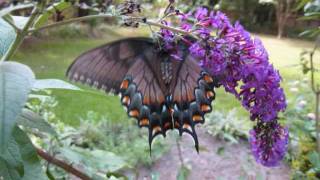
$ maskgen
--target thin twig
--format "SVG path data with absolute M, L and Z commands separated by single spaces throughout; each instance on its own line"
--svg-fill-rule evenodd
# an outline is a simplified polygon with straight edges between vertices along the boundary
M 92 15 L 86 16 L 75 18 L 70 19 L 63 21 L 58 22 L 50 24 L 37 28 L 33 28 L 29 30 L 30 33 L 37 32 L 35 31 L 40 31 L 46 29 L 48 29 L 54 27 L 65 25 L 77 22 L 86 21 L 99 18 L 115 18 L 116 16 L 109 14 L 100 14 L 98 15 Z
M 144 21 L 145 18 L 141 17 L 120 16 L 116 16 L 111 14 L 100 14 L 98 15 L 91 15 L 82 17 L 74 18 L 59 22 L 54 23 L 37 28 L 30 29 L 29 32 L 32 33 L 38 31 L 64 25 L 73 23 L 78 22 L 85 21 L 93 19 L 102 18 L 117 18 L 117 17 L 125 19 L 126 18 L 130 18 L 136 20 L 137 20 L 141 23 L 148 25 L 157 27 L 165 29 L 178 33 L 190 36 L 196 39 L 198 39 L 198 37 L 194 35 L 190 32 L 177 28 L 169 26 L 156 22 L 146 20 Z
M 315 71 L 314 64 L 313 60 L 314 54 L 318 47 L 317 43 L 316 43 L 313 49 L 310 53 L 310 63 L 311 79 L 311 87 L 314 93 L 317 93 L 316 85 L 314 79 L 314 73 Z
M 320 92 L 317 92 L 316 95 L 316 103 L 315 112 L 316 128 L 317 145 L 318 154 L 319 152 L 320 154 L 320 134 L 319 136 L 320 132 L 319 121 L 320 121 L 319 112 L 319 106 L 320 96 Z
M 86 174 L 75 168 L 71 165 L 67 164 L 67 163 L 52 156 L 46 152 L 41 149 L 37 148 L 36 149 L 38 155 L 49 163 L 51 163 L 63 169 L 67 172 L 74 175 L 75 176 L 83 180 L 90 180 L 91 178 Z
M 315 70 L 313 58 L 314 58 L 314 54 L 318 48 L 318 42 L 316 42 L 314 47 L 313 49 L 310 53 L 310 70 L 311 76 L 310 74 L 311 82 L 311 88 L 316 97 L 315 114 L 316 127 L 316 131 L 317 149 L 318 153 L 320 153 L 320 127 L 319 107 L 320 95 L 319 84 L 316 84 L 314 74 L 316 73 Z
M 179 137 L 176 138 L 176 142 L 178 153 L 179 159 L 182 167 L 184 167 L 185 166 L 183 156 L 182 154 L 182 150 L 180 142 L 181 138 Z

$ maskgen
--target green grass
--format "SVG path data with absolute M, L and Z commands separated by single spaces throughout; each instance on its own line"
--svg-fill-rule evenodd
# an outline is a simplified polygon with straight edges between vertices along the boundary
M 121 38 L 113 33 L 108 34 L 102 39 L 76 39 L 56 40 L 52 39 L 37 41 L 26 42 L 16 55 L 14 60 L 27 64 L 33 69 L 36 74 L 37 78 L 56 78 L 66 80 L 65 75 L 67 68 L 75 58 L 83 52 L 87 50 L 110 41 Z M 82 92 L 61 90 L 54 90 L 53 92 L 60 104 L 55 110 L 57 117 L 68 124 L 75 125 L 79 125 L 79 117 L 84 117 L 88 111 L 95 111 L 102 115 L 108 116 L 111 120 L 116 121 L 126 119 L 126 114 L 119 102 L 119 98 L 115 96 L 108 96 L 102 93 L 80 85 L 80 87 L 89 91 Z M 269 53 L 271 61 L 277 69 L 279 69 L 283 77 L 285 90 L 287 91 L 286 82 L 290 80 L 304 78 L 299 67 L 299 55 L 302 50 L 312 48 L 313 44 L 310 42 L 288 39 L 279 40 L 272 36 L 254 35 L 261 38 Z M 238 101 L 231 95 L 225 93 L 223 89 L 217 90 L 217 98 L 214 102 L 214 108 L 223 111 L 227 111 L 235 107 L 241 116 L 249 117 L 247 112 L 243 109 Z M 129 36 L 145 34 L 145 31 L 126 30 L 122 30 L 117 33 L 125 34 Z

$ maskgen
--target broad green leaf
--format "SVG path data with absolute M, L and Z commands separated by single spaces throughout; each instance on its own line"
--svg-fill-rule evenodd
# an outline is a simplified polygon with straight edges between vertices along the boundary
M 17 124 L 25 127 L 33 129 L 37 129 L 41 132 L 44 132 L 49 134 L 53 136 L 57 136 L 57 134 L 56 132 L 49 123 L 45 121 L 42 117 L 30 110 L 24 108 L 22 112 L 18 118 L 17 123 Z
M 82 90 L 76 86 L 73 85 L 67 82 L 61 80 L 55 79 L 43 79 L 41 80 L 36 80 L 33 87 L 35 89 L 60 89 L 77 90 Z
M 314 151 L 312 153 L 311 151 L 308 155 L 308 158 L 309 160 L 315 168 L 320 168 L 320 157 L 318 153 Z
M 19 4 L 21 5 L 12 6 L 5 8 L 0 11 L 0 18 L 8 14 L 10 14 L 10 12 L 17 10 L 27 9 L 30 8 L 34 7 L 34 4 L 30 3 L 26 3 L 28 4 Z
M 12 130 L 15 125 L 18 116 L 21 112 L 23 107 L 27 100 L 28 95 L 34 82 L 34 75 L 31 69 L 27 66 L 19 63 L 13 62 L 2 62 L 0 65 L 0 126 L 0 153 L 5 152 L 6 147 L 12 132 Z
M 8 23 L 4 20 L 5 19 L 0 18 L 0 57 L 4 55 L 7 52 L 11 45 L 14 41 L 16 37 L 16 33 L 14 28 Z M 28 19 L 27 17 L 18 16 L 14 16 L 6 15 L 4 18 L 8 19 L 10 21 L 14 24 L 19 28 L 22 29 L 25 25 Z
M 46 9 L 46 11 L 41 15 L 39 17 L 35 22 L 36 22 L 34 26 L 36 28 L 38 28 L 46 24 L 48 20 L 56 11 L 57 10 L 62 11 L 70 7 L 71 7 L 71 3 L 69 2 L 62 1 L 57 3 L 56 3 Z
M 107 172 L 115 172 L 119 170 L 120 170 L 126 166 L 127 166 L 126 162 L 120 157 L 111 152 L 103 151 L 103 150 L 83 151 L 82 149 L 78 149 L 78 152 L 85 154 L 90 157 L 91 155 L 92 157 L 93 158 L 89 158 L 87 162 L 91 167 L 95 167 L 98 169 L 100 169 Z
M 3 180 L 14 180 L 21 179 L 21 178 L 16 170 L 11 166 L 10 165 L 8 162 L 1 157 L 0 158 L 0 179 Z
M 181 166 L 181 167 L 179 171 L 177 176 L 177 180 L 184 180 L 188 179 L 189 173 L 190 175 L 190 170 L 185 166 Z
M 23 161 L 20 153 L 19 146 L 15 140 L 13 139 L 15 138 L 11 138 L 9 142 L 5 153 L 1 154 L 0 157 L 2 156 L 3 159 L 7 161 L 8 164 L 18 172 L 20 176 L 23 176 L 24 174 L 24 170 Z
M 87 170 L 87 173 L 91 175 L 92 176 L 98 172 L 105 172 L 106 174 L 111 172 L 115 172 L 120 170 L 128 166 L 126 162 L 120 157 L 119 157 L 113 153 L 101 150 L 92 150 L 92 151 L 74 147 L 72 148 L 62 148 L 60 151 L 61 155 L 70 161 L 70 163 L 77 164 L 85 165 Z
M 5 179 L 11 179 L 15 180 L 17 179 L 28 180 L 32 180 L 36 179 L 39 180 L 43 180 L 47 179 L 43 171 L 41 166 L 40 161 L 34 148 L 28 136 L 17 126 L 15 126 L 10 138 L 10 142 L 8 146 L 7 150 L 4 154 L 0 156 L 0 180 L 2 176 L 4 180 Z M 21 167 L 22 170 L 16 168 L 18 164 L 20 169 Z
M 4 55 L 7 51 L 15 39 L 16 38 L 16 34 L 14 29 L 6 22 L 1 17 L 0 19 L 0 57 Z
M 17 142 L 23 162 L 24 168 L 24 175 L 21 180 L 43 180 L 47 179 L 47 178 L 43 170 L 39 159 L 37 155 L 37 153 L 32 143 L 26 133 L 19 128 L 20 127 L 15 126 L 13 133 L 14 140 Z

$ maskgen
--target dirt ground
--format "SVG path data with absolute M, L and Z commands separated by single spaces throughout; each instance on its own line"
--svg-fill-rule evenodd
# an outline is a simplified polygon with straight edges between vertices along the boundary
M 180 148 L 183 155 L 183 161 L 185 165 L 191 169 L 188 179 L 193 180 L 269 180 L 285 180 L 290 179 L 290 168 L 283 164 L 278 167 L 272 168 L 267 168 L 260 165 L 255 162 L 246 143 L 232 144 L 225 144 L 227 143 L 216 139 L 206 133 L 205 129 L 197 127 L 197 132 L 200 145 L 200 152 L 199 154 L 194 150 L 193 141 L 188 135 L 184 135 L 180 144 Z M 140 168 L 137 179 L 145 180 L 154 179 L 151 174 L 157 174 L 159 180 L 175 180 L 182 163 L 179 158 L 178 147 L 173 139 L 172 141 L 172 147 L 167 154 L 166 154 L 158 160 L 149 168 L 144 167 Z

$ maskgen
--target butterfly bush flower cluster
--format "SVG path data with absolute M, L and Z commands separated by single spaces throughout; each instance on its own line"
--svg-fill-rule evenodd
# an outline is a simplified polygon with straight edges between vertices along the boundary
M 277 116 L 280 111 L 284 111 L 286 107 L 286 102 L 284 92 L 280 85 L 281 78 L 278 71 L 269 63 L 268 55 L 262 43 L 258 38 L 253 38 L 237 21 L 233 26 L 226 15 L 218 11 L 213 11 L 209 12 L 207 8 L 198 8 L 195 12 L 186 14 L 178 13 L 179 19 L 178 25 L 184 30 L 193 34 L 199 38 L 191 40 L 185 36 L 182 40 L 189 48 L 190 53 L 196 58 L 200 60 L 200 65 L 209 71 L 213 77 L 219 78 L 219 83 L 224 87 L 226 91 L 233 94 L 240 100 L 242 104 L 250 113 L 250 119 L 257 122 L 256 126 L 250 132 L 250 144 L 256 161 L 266 166 L 275 166 L 284 156 L 287 148 L 288 140 L 288 130 L 277 123 Z M 179 53 L 175 33 L 169 30 L 161 29 L 160 34 L 164 41 L 164 47 L 178 60 L 182 59 Z M 162 22 L 167 25 L 167 22 Z

